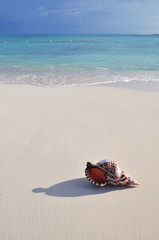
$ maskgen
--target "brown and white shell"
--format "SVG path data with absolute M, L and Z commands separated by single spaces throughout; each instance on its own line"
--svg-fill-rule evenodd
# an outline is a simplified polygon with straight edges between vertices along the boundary
M 106 159 L 101 161 L 96 164 L 91 164 L 93 163 L 87 162 L 87 163 L 85 171 L 85 174 L 88 180 L 92 183 L 98 186 L 104 186 L 108 184 L 117 185 L 122 185 L 124 186 L 129 185 L 127 186 L 134 185 L 140 185 L 135 181 L 123 171 L 121 171 L 121 170 L 114 161 L 108 160 L 106 160 Z

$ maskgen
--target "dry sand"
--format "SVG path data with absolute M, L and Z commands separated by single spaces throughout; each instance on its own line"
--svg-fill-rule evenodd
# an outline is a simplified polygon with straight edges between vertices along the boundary
M 103 239 L 110 240 L 119 239 L 126 240 L 159 240 L 159 178 L 158 174 L 159 164 L 159 93 L 125 89 L 101 87 L 43 88 L 33 86 L 17 85 L 0 85 L 0 240 L 99 240 Z M 84 172 L 86 161 L 95 163 L 107 157 L 117 162 L 120 167 L 142 185 L 138 187 L 120 187 L 108 186 L 100 188 L 90 184 L 85 177 Z

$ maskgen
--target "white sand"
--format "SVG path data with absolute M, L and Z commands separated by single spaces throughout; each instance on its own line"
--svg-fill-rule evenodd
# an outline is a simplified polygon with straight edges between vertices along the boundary
M 103 239 L 110 240 L 119 239 L 126 240 L 159 240 L 159 161 L 159 93 L 102 87 L 43 88 L 31 86 L 17 85 L 0 85 L 0 240 L 99 240 Z M 105 158 L 109 158 L 117 162 L 119 166 L 141 184 L 139 187 L 126 188 L 122 187 L 107 186 L 103 188 L 99 188 L 86 181 L 84 173 L 85 165 L 87 161 L 95 163 Z

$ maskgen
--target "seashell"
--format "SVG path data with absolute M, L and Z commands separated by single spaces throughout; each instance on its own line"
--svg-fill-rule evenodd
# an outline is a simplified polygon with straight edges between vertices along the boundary
M 117 166 L 117 164 L 113 161 L 105 159 L 101 161 L 96 164 L 93 164 L 89 162 L 87 162 L 85 172 L 85 174 L 88 180 L 92 183 L 98 186 L 104 186 L 108 184 L 115 185 L 121 185 L 125 186 L 136 185 L 140 185 L 135 181 Z

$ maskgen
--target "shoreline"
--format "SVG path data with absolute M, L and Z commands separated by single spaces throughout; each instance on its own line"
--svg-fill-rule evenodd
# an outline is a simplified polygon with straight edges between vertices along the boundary
M 104 88 L 113 88 L 126 89 L 142 91 L 151 92 L 159 92 L 159 82 L 155 81 L 148 82 L 138 81 L 131 81 L 129 82 L 120 82 L 112 83 L 94 84 L 90 85 L 85 84 L 81 85 L 75 84 L 59 86 L 57 86 L 43 85 L 39 83 L 27 83 L 29 84 L 23 83 L 8 83 L 0 82 L 0 85 L 4 85 L 19 86 L 19 85 L 26 86 L 32 86 L 44 88 L 80 88 Z
M 141 91 L 116 87 L 60 87 L 38 87 L 31 85 L 0 84 L 0 167 L 0 217 L 0 239 L 24 240 L 33 239 L 62 240 L 66 239 L 89 240 L 103 239 L 112 240 L 118 239 L 140 240 L 159 239 L 158 225 L 159 219 L 158 203 L 159 199 L 158 181 L 159 153 L 158 143 L 159 131 L 158 125 L 159 119 L 159 93 L 150 91 Z M 141 184 L 139 187 L 132 187 L 126 188 L 110 186 L 99 188 L 89 183 L 85 177 L 84 171 L 87 161 L 95 163 L 105 158 L 115 160 L 120 168 Z
M 108 70 L 96 69 L 92 70 L 79 68 L 68 68 L 64 67 L 58 68 L 54 67 L 46 68 L 9 67 L 0 67 L 1 71 L 0 78 L 0 84 L 14 84 L 35 85 L 45 87 L 74 87 L 79 86 L 83 87 L 87 86 L 104 87 L 102 86 L 111 87 L 115 87 L 135 89 L 150 91 L 154 91 L 159 92 L 159 71 L 151 71 L 119 70 Z

